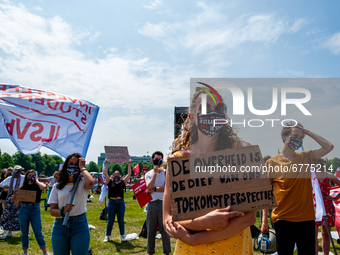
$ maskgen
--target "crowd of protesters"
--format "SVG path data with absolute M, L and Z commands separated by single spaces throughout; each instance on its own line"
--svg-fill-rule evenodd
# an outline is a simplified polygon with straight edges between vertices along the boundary
M 1 171 L 0 182 L 0 211 L 1 215 L 0 228 L 2 239 L 10 238 L 14 231 L 21 231 L 21 238 L 23 254 L 27 254 L 29 246 L 29 225 L 31 224 L 36 240 L 44 255 L 48 254 L 45 240 L 42 231 L 40 208 L 41 191 L 47 188 L 43 182 L 49 182 L 47 198 L 44 204 L 45 210 L 50 206 L 50 214 L 55 217 L 51 237 L 53 254 L 58 255 L 71 254 L 87 255 L 91 237 L 86 215 L 88 194 L 93 188 L 95 181 L 85 167 L 85 160 L 76 152 L 67 157 L 60 171 L 56 171 L 52 177 L 38 179 L 34 170 L 28 170 L 23 176 L 23 168 L 19 165 Z M 163 153 L 157 150 L 152 156 L 153 168 L 145 176 L 147 188 L 146 193 L 153 197 L 146 207 L 147 247 L 147 254 L 155 254 L 155 236 L 158 227 L 161 233 L 164 254 L 171 253 L 170 236 L 177 239 L 174 254 L 253 254 L 250 227 L 255 223 L 256 212 L 241 212 L 231 211 L 229 207 L 212 211 L 195 219 L 176 222 L 172 222 L 170 189 L 167 171 L 162 167 Z M 278 255 L 292 255 L 297 244 L 298 254 L 318 254 L 318 246 L 317 239 L 318 227 L 322 225 L 322 246 L 324 254 L 328 254 L 330 249 L 330 238 L 324 221 L 316 223 L 310 171 L 305 170 L 287 176 L 282 172 L 270 173 L 269 177 L 278 206 L 269 213 L 275 230 Z M 218 150 L 243 148 L 251 145 L 237 136 L 233 128 L 227 124 L 210 125 L 210 119 L 226 119 L 226 106 L 222 101 L 217 105 L 211 97 L 206 98 L 208 114 L 203 116 L 201 103 L 204 90 L 197 89 L 191 101 L 188 117 L 184 121 L 183 131 L 173 143 L 170 157 L 179 157 L 207 153 Z M 267 166 L 290 166 L 294 164 L 325 164 L 321 159 L 334 148 L 329 141 L 298 124 L 288 123 L 282 130 L 281 134 L 283 149 L 275 156 L 265 158 Z M 125 233 L 125 206 L 124 195 L 131 173 L 131 159 L 128 163 L 128 173 L 123 178 L 117 170 L 109 177 L 108 170 L 108 161 L 105 159 L 104 177 L 108 187 L 108 218 L 104 242 L 109 242 L 116 215 L 122 242 L 127 241 Z M 334 207 L 332 202 L 340 198 L 340 194 L 335 197 L 330 196 L 331 181 L 340 186 L 340 180 L 330 173 L 325 172 L 317 176 L 319 181 L 327 214 L 326 217 L 329 227 L 334 227 Z M 35 202 L 18 202 L 14 190 L 36 191 Z M 319 149 L 295 152 L 301 147 L 305 136 L 309 136 L 319 145 Z M 269 232 L 268 219 L 268 210 L 263 210 L 261 232 Z M 70 198 L 76 189 L 74 200 L 70 203 Z M 64 218 L 68 214 L 68 222 L 64 225 Z

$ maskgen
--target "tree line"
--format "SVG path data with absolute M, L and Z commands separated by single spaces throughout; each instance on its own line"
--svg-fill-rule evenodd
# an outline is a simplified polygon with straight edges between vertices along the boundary
M 42 155 L 40 152 L 36 154 L 30 155 L 26 155 L 18 151 L 14 154 L 12 156 L 6 152 L 2 153 L 0 149 L 0 169 L 2 169 L 10 167 L 14 167 L 15 165 L 19 165 L 23 167 L 25 171 L 32 169 L 36 170 L 38 173 L 38 175 L 52 176 L 54 172 L 59 169 L 59 165 L 65 163 L 61 156 L 55 155 L 50 156 L 46 154 Z M 116 163 L 110 163 L 109 166 L 109 175 L 116 171 L 120 172 L 123 177 L 127 173 L 127 169 L 128 165 L 127 163 L 120 164 Z M 101 173 L 102 171 L 103 164 L 98 166 L 95 162 L 91 161 L 85 166 L 89 172 L 97 172 Z M 141 172 L 143 166 L 147 166 L 150 170 L 154 167 L 152 162 L 138 162 L 131 165 L 132 168 L 139 164 L 140 170 Z M 133 177 L 135 172 L 131 171 Z

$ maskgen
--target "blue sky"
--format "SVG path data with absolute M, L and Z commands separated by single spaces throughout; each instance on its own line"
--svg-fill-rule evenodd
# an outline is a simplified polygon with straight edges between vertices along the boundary
M 326 78 L 339 77 L 340 43 L 340 3 L 336 1 L 327 2 L 313 1 L 180 1 L 151 0 L 121 1 L 108 0 L 86 1 L 8 1 L 0 1 L 0 82 L 53 91 L 87 100 L 101 107 L 86 160 L 97 161 L 98 154 L 104 151 L 104 145 L 127 145 L 131 155 L 145 155 L 147 151 L 161 150 L 166 153 L 173 139 L 173 118 L 174 106 L 185 106 L 189 104 L 190 90 L 190 77 L 210 77 L 312 78 L 319 77 Z M 339 156 L 337 145 L 337 131 L 339 127 L 336 117 L 338 102 L 333 111 L 328 111 L 332 121 L 322 125 L 335 127 L 323 135 L 321 127 L 315 129 L 336 145 L 330 157 Z M 335 85 L 321 89 L 336 102 L 339 86 Z M 16 150 L 10 141 L 1 140 L 1 149 L 12 154 Z M 264 146 L 263 154 L 275 154 L 281 145 L 277 142 L 272 147 Z M 252 144 L 260 144 L 263 140 L 239 133 Z M 329 104 L 320 103 L 327 111 Z M 43 152 L 51 153 L 46 148 Z M 327 101 L 329 96 L 321 99 Z

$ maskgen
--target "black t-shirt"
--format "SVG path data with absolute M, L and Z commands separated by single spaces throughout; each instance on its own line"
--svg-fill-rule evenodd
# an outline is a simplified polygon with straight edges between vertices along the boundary
M 119 180 L 121 181 L 117 184 L 116 185 L 115 181 L 110 180 L 109 184 L 108 182 L 109 198 L 115 198 L 119 197 L 124 198 L 124 192 L 125 184 L 123 180 Z
M 34 184 L 28 185 L 28 187 L 24 190 L 35 191 L 36 191 L 36 198 L 35 203 L 40 203 L 41 197 L 41 193 L 42 191 L 36 183 L 32 183 Z M 30 203 L 28 202 L 21 202 L 24 203 Z

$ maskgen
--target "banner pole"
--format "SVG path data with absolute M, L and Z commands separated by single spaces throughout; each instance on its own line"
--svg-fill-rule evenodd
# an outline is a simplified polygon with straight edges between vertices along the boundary
M 328 233 L 331 241 L 334 252 L 335 255 L 337 255 L 337 251 L 336 251 L 333 239 L 331 235 L 331 234 L 328 224 L 326 217 L 327 216 L 323 216 L 323 218 L 325 222 Z
M 74 199 L 75 193 L 77 189 L 79 182 L 80 178 L 81 180 L 82 174 L 83 173 L 80 173 L 78 178 L 75 184 L 74 185 L 74 186 L 70 199 L 69 203 L 72 204 Z M 70 212 L 71 211 L 67 211 L 64 218 L 63 225 L 61 226 L 66 227 L 66 225 L 67 225 Z

